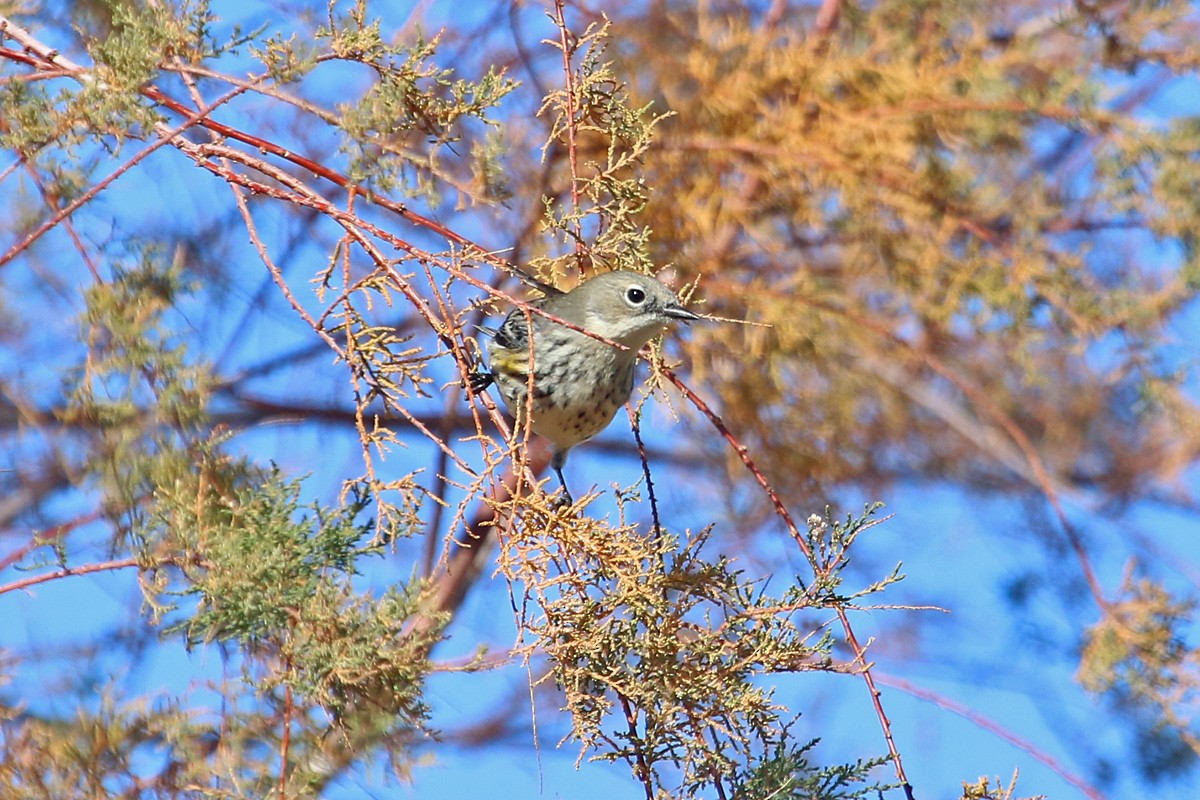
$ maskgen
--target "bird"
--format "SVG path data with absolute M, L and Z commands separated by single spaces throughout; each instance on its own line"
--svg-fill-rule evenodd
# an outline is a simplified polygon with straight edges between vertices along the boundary
M 554 291 L 530 304 L 548 315 L 518 308 L 508 314 L 486 346 L 489 368 L 476 370 L 468 379 L 474 393 L 481 393 L 494 383 L 507 409 L 517 422 L 514 430 L 524 430 L 526 410 L 530 412 L 529 429 L 554 444 L 551 466 L 562 487 L 561 502 L 569 507 L 573 502 L 562 471 L 569 451 L 603 431 L 632 394 L 637 355 L 640 349 L 673 322 L 692 322 L 703 317 L 684 308 L 673 291 L 655 278 L 625 269 L 595 275 L 568 292 Z M 547 317 L 557 318 L 581 330 L 566 326 Z M 617 347 L 595 336 L 622 345 Z

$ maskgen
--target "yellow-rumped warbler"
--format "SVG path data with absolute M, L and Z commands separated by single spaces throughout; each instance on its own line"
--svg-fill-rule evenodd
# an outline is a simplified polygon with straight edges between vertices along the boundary
M 567 505 L 573 503 L 562 473 L 568 450 L 603 431 L 632 394 L 637 352 L 673 320 L 691 321 L 702 318 L 682 307 L 674 293 L 656 279 L 631 271 L 614 271 L 594 276 L 569 292 L 549 295 L 533 303 L 546 314 L 624 346 L 623 350 L 540 315 L 517 308 L 508 314 L 487 347 L 491 371 L 478 371 L 471 376 L 471 386 L 477 393 L 495 382 L 519 432 L 523 427 L 527 407 L 531 409 L 530 429 L 555 445 L 551 464 L 561 484 Z M 530 365 L 533 369 L 532 400 L 528 397 Z

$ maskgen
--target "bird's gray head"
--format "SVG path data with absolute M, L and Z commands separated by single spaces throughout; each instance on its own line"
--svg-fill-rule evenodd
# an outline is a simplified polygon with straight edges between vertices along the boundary
M 652 277 L 629 271 L 620 270 L 596 275 L 566 294 L 555 298 L 544 306 L 545 310 L 596 334 L 620 343 L 636 351 L 661 332 L 665 325 L 673 320 L 692 321 L 701 317 L 681 307 L 677 296 L 666 286 Z

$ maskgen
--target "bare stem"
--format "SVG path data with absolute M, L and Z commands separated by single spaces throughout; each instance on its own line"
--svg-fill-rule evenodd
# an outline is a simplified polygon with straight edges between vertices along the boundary
M 74 567 L 65 567 L 50 573 L 32 576 L 0 586 L 0 595 L 30 587 L 36 585 L 68 577 L 140 566 L 141 562 L 135 556 L 127 558 Z
M 571 61 L 575 50 L 565 19 L 565 0 L 555 0 L 555 12 L 554 19 L 559 31 L 559 45 L 562 52 L 565 96 L 565 131 L 568 149 L 568 160 L 571 177 L 570 189 L 573 212 L 577 215 L 579 211 L 580 201 L 576 142 L 577 128 L 577 99 Z M 584 247 L 580 220 L 576 217 L 574 224 L 574 235 L 577 263 L 582 267 Z

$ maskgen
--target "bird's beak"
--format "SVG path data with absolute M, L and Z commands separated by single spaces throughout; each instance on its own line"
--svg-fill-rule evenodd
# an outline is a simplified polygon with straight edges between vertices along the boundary
M 672 319 L 687 322 L 695 321 L 703 318 L 677 304 L 672 304 L 664 306 L 661 310 L 662 315 Z

